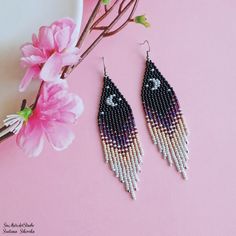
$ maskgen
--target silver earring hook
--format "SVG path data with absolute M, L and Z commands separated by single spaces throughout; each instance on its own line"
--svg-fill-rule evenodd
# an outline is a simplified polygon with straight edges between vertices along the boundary
M 149 55 L 151 51 L 151 48 L 148 40 L 146 40 L 142 43 L 139 44 L 142 45 L 147 44 L 148 46 L 147 55 L 147 59 L 149 59 Z
M 107 71 L 105 63 L 105 60 L 104 55 L 102 58 L 104 70 L 104 76 L 107 76 Z

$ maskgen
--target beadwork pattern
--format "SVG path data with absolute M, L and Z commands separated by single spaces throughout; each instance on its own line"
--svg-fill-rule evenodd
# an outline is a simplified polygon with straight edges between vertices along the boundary
M 98 117 L 98 124 L 105 156 L 105 161 L 109 164 L 111 169 L 124 185 L 126 190 L 130 193 L 132 198 L 136 199 L 135 192 L 137 188 L 138 175 L 142 161 L 143 152 L 140 144 L 133 114 L 131 108 L 126 100 L 108 76 L 105 76 Z
M 144 111 L 146 116 L 147 124 L 149 131 L 153 141 L 158 147 L 159 151 L 162 153 L 162 157 L 167 160 L 170 166 L 175 165 L 177 171 L 181 173 L 184 179 L 188 178 L 186 172 L 187 168 L 188 153 L 187 144 L 187 131 L 180 108 L 178 100 L 175 93 L 173 89 L 159 71 L 151 60 L 148 57 L 146 63 L 146 69 L 142 89 L 142 100 Z

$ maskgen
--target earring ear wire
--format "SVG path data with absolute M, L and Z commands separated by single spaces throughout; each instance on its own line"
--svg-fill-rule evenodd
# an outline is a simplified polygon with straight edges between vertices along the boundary
M 104 76 L 107 76 L 107 69 L 105 64 L 105 60 L 104 56 L 102 57 L 101 57 L 103 62 L 104 72 Z
M 146 40 L 142 43 L 140 43 L 140 45 L 144 45 L 147 44 L 148 45 L 147 56 L 148 61 L 150 57 L 149 58 L 150 51 L 151 53 L 151 48 L 148 40 Z

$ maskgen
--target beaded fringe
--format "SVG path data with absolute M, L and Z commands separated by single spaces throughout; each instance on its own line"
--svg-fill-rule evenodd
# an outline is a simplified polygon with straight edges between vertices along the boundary
M 123 183 L 125 188 L 130 194 L 133 199 L 136 199 L 137 183 L 139 181 L 138 174 L 141 168 L 143 152 L 140 143 L 137 130 L 135 124 L 134 117 L 131 108 L 126 100 L 113 83 L 108 76 L 104 76 L 104 85 L 100 105 L 98 117 L 98 122 L 103 148 L 106 162 L 119 180 Z
M 142 92 L 142 101 L 146 117 L 147 125 L 153 142 L 158 148 L 161 153 L 163 158 L 168 162 L 170 166 L 174 165 L 176 167 L 177 171 L 181 173 L 183 178 L 187 179 L 186 169 L 188 169 L 187 162 L 188 158 L 187 139 L 187 131 L 180 108 L 178 100 L 172 87 L 168 83 L 158 70 L 153 62 L 148 58 L 146 64 L 146 69 L 143 83 Z

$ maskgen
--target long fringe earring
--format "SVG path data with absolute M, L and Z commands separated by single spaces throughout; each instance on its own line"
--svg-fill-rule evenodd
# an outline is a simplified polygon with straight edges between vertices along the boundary
M 105 161 L 109 164 L 111 169 L 124 185 L 126 190 L 130 193 L 132 198 L 136 200 L 135 192 L 137 189 L 138 174 L 140 171 L 140 167 L 142 163 L 142 159 L 143 153 L 138 136 L 138 134 L 131 107 L 107 74 L 103 57 L 104 69 L 104 82 L 98 116 L 98 123 L 105 157 Z
M 164 159 L 167 160 L 170 166 L 175 165 L 177 171 L 181 173 L 184 179 L 188 179 L 187 178 L 186 170 L 188 169 L 187 164 L 188 157 L 187 140 L 187 130 L 180 107 L 177 97 L 173 89 L 162 75 L 155 65 L 151 60 L 149 56 L 150 50 L 150 46 L 147 40 L 142 44 L 148 43 L 149 49 L 147 52 L 146 69 L 141 94 L 143 106 L 146 117 L 147 125 L 153 141 L 158 147 L 159 151 L 161 152 Z

